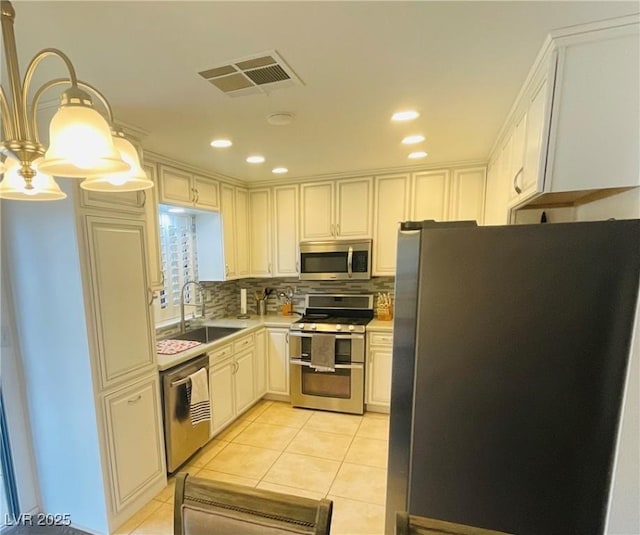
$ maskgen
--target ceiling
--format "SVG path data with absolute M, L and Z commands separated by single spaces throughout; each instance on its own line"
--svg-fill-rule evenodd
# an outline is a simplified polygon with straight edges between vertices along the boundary
M 41 48 L 56 47 L 70 55 L 80 78 L 99 88 L 110 99 L 117 121 L 145 130 L 144 148 L 204 169 L 248 181 L 276 179 L 270 170 L 276 166 L 287 166 L 291 178 L 399 168 L 416 163 L 406 158 L 411 150 L 426 150 L 430 155 L 419 164 L 430 165 L 485 159 L 544 39 L 551 29 L 640 11 L 639 2 L 425 2 L 61 2 L 14 1 L 16 36 L 22 73 L 31 57 Z M 197 74 L 224 62 L 275 49 L 305 83 L 266 94 L 229 98 Z M 410 107 L 422 113 L 413 123 L 390 123 L 391 113 Z M 47 59 L 38 75 L 42 81 L 64 75 L 62 65 Z M 271 126 L 265 116 L 280 111 L 295 113 L 295 120 L 289 126 Z M 423 133 L 427 140 L 413 149 L 399 143 L 405 134 Z M 229 149 L 212 149 L 209 141 L 221 137 L 234 141 Z M 247 164 L 244 158 L 258 152 L 268 160 L 260 165 Z

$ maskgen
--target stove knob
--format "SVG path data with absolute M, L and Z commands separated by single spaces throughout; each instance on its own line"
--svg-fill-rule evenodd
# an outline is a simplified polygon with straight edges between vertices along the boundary
M 316 330 L 317 327 L 316 324 L 311 324 L 310 328 L 312 329 L 310 330 Z
M 354 327 L 353 325 L 349 325 L 349 331 L 354 331 Z
M 342 325 L 338 324 L 335 327 L 337 331 L 341 331 L 342 329 Z
M 303 323 L 299 324 L 300 325 L 296 327 L 300 330 L 304 330 L 305 326 L 305 325 L 306 324 Z

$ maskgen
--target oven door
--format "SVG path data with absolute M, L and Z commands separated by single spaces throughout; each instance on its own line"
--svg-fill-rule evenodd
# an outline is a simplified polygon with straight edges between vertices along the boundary
M 364 334 L 345 335 L 335 335 L 335 371 L 318 371 L 310 366 L 312 333 L 291 332 L 289 348 L 290 364 L 290 398 L 293 406 L 361 414 L 364 410 Z
M 344 364 L 335 364 L 335 371 L 318 371 L 311 367 L 310 362 L 299 359 L 290 359 L 290 388 L 291 402 L 294 407 L 302 407 L 357 414 L 364 414 L 364 363 Z

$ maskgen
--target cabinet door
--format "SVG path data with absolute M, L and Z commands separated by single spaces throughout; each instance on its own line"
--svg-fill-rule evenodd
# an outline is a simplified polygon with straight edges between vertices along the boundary
M 406 220 L 408 215 L 409 183 L 409 174 L 377 177 L 375 199 L 373 254 L 373 275 L 395 275 L 396 268 L 397 236 L 400 222 Z
M 484 215 L 484 224 L 489 225 L 504 225 L 508 223 L 508 198 L 509 192 L 506 186 L 506 181 L 502 172 L 502 151 L 496 151 L 497 155 L 493 161 L 489 163 L 487 174 L 487 178 Z
M 334 186 L 333 182 L 328 182 L 324 183 L 310 183 L 301 185 L 301 241 L 331 239 L 335 238 L 335 226 L 333 218 L 334 208 Z
M 145 237 L 146 231 L 144 221 L 86 216 L 85 222 L 90 268 L 90 279 L 97 353 L 100 366 L 101 387 L 106 388 L 131 376 L 155 368 L 154 326 L 149 299 L 151 294 L 147 273 L 147 246 Z
M 247 277 L 250 273 L 250 246 L 249 215 L 249 195 L 247 190 L 236 188 L 235 197 L 236 204 L 235 215 L 236 243 L 235 241 L 236 257 L 236 272 L 238 277 Z
M 254 350 L 251 349 L 235 357 L 235 371 L 234 375 L 235 391 L 236 413 L 239 414 L 249 407 L 253 403 L 255 398 L 254 393 Z
M 149 486 L 165 476 L 164 453 L 162 437 L 162 422 L 160 406 L 158 378 L 157 374 L 127 388 L 105 396 L 104 403 L 106 431 L 105 438 L 107 446 L 115 512 L 119 511 L 146 491 Z
M 527 119 L 527 114 L 525 113 L 517 120 L 511 135 L 510 144 L 510 157 L 508 177 L 510 188 L 510 201 L 523 194 L 522 181 L 525 170 L 524 163 L 524 157 Z
M 538 184 L 542 182 L 541 175 L 544 168 L 543 163 L 544 158 L 543 153 L 543 136 L 547 113 L 548 91 L 547 77 L 541 83 L 533 93 L 529 102 L 528 111 L 528 118 L 526 126 L 524 157 L 524 168 L 520 186 L 523 192 L 523 196 L 532 191 L 538 190 Z
M 638 44 L 638 22 L 577 39 L 567 46 L 560 48 L 551 115 L 551 128 L 544 191 L 560 192 L 619 187 L 640 186 L 640 126 L 639 122 L 640 68 L 640 48 Z
M 415 173 L 412 178 L 412 188 L 410 218 L 416 221 L 431 219 L 437 221 L 446 221 L 448 217 L 450 181 L 448 170 L 434 171 Z
M 481 225 L 483 221 L 486 174 L 486 168 L 473 168 L 471 169 L 455 170 L 453 178 L 452 187 L 451 220 L 457 221 L 462 220 L 475 220 Z
M 336 185 L 337 192 L 335 238 L 372 238 L 372 199 L 373 181 L 371 177 L 363 179 L 338 181 Z
M 281 186 L 273 188 L 274 208 L 273 206 L 274 236 L 274 276 L 297 276 L 299 271 L 298 264 L 298 248 L 299 244 L 298 229 L 298 215 L 299 209 L 297 184 L 288 186 Z
M 159 233 L 158 196 L 157 165 L 144 163 L 143 168 L 147 175 L 154 183 L 154 187 L 143 191 L 146 195 L 144 207 L 145 207 L 145 218 L 147 233 L 147 244 L 149 264 L 149 282 L 151 289 L 155 291 L 162 290 L 164 286 L 164 276 L 162 270 Z
M 268 390 L 270 393 L 283 394 L 289 395 L 289 374 L 288 351 L 288 330 L 267 329 L 267 335 L 268 377 Z
M 102 192 L 85 190 L 81 189 L 80 201 L 81 207 L 113 210 L 136 214 L 144 213 L 146 196 L 150 190 L 122 192 Z
M 236 249 L 235 222 L 235 192 L 233 187 L 223 184 L 221 186 L 221 211 L 223 228 L 225 276 L 226 279 L 236 278 L 237 276 L 235 253 Z
M 210 379 L 210 394 L 212 414 L 212 418 L 211 433 L 215 434 L 235 417 L 234 377 L 235 363 L 232 357 L 227 360 L 212 368 L 209 373 Z
M 193 179 L 193 184 L 195 196 L 194 202 L 197 207 L 210 210 L 218 210 L 220 206 L 219 199 L 219 183 L 206 177 L 194 176 Z
M 251 272 L 252 276 L 261 277 L 267 277 L 272 275 L 271 245 L 270 190 L 266 189 L 260 190 L 252 190 L 250 193 L 250 216 Z
M 390 405 L 391 384 L 392 362 L 392 348 L 370 348 L 368 365 L 369 369 L 367 389 L 367 403 L 388 406 Z
M 194 198 L 191 174 L 183 171 L 162 165 L 160 165 L 160 202 L 165 203 L 186 205 L 191 206 Z
M 263 329 L 255 334 L 254 365 L 254 391 L 256 400 L 262 397 L 267 392 L 267 371 L 266 348 L 266 330 Z

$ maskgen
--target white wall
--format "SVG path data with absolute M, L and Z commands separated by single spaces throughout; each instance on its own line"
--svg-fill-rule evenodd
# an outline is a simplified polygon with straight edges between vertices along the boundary
M 74 188 L 66 181 L 60 182 L 69 197 L 65 200 L 45 203 L 6 202 L 2 212 L 2 232 L 12 279 L 16 323 L 22 358 L 41 500 L 42 511 L 49 513 L 69 513 L 73 524 L 100 533 L 108 532 L 103 480 L 84 308 L 82 283 L 73 200 Z
M 0 321 L 1 336 L 0 351 L 0 358 L 2 389 L 10 444 L 19 502 L 21 512 L 35 512 L 39 506 L 39 500 L 32 445 L 32 439 L 26 407 L 26 399 L 24 389 L 24 382 L 13 318 L 14 314 L 10 306 L 11 298 L 9 278 L 5 265 L 0 262 L 2 269 L 0 285 L 1 314 Z
M 623 219 L 629 219 L 640 218 L 640 188 L 636 188 L 614 195 L 589 203 L 576 207 L 576 221 L 590 221 L 605 220 L 610 218 Z

